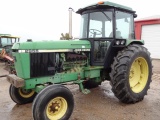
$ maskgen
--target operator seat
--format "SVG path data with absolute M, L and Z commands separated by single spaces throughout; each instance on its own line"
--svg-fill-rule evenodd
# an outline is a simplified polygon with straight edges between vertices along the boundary
M 120 31 L 116 31 L 116 38 L 122 39 L 121 32 Z M 113 32 L 111 32 L 109 36 L 109 37 L 113 37 Z

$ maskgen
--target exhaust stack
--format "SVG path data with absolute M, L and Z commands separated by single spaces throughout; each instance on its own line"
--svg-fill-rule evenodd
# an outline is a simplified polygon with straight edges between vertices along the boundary
M 69 10 L 69 37 L 72 38 L 72 12 L 74 11 L 70 6 L 68 10 Z

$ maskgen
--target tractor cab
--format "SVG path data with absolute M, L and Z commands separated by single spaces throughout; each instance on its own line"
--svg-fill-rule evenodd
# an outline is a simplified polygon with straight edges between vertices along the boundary
M 19 42 L 20 37 L 19 39 L 19 37 L 12 36 L 9 34 L 0 34 L 0 54 L 2 51 L 2 49 L 6 49 L 4 50 L 9 54 L 11 54 L 11 48 L 14 43 Z
M 8 45 L 12 45 L 17 42 L 19 42 L 19 37 L 12 36 L 9 34 L 0 34 L 0 46 L 1 48 Z
M 126 40 L 130 39 L 135 39 L 134 26 L 134 17 L 136 17 L 135 11 L 134 11 L 130 8 L 125 6 L 109 2 L 98 2 L 98 3 L 82 8 L 77 11 L 78 14 L 81 14 L 82 18 L 81 19 L 80 40 L 89 40 L 91 44 L 91 65 L 100 65 L 109 66 L 113 60 L 112 58 L 117 54 L 117 50 L 118 51 L 126 46 Z M 107 59 L 110 58 L 112 59 Z

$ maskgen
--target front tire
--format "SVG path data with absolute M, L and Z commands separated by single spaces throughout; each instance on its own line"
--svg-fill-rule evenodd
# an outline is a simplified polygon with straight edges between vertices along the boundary
M 50 85 L 42 90 L 36 97 L 33 103 L 32 108 L 32 112 L 34 120 L 68 120 L 72 113 L 74 106 L 74 101 L 73 96 L 69 89 L 61 85 Z
M 22 104 L 31 103 L 35 97 L 36 96 L 36 92 L 32 90 L 26 90 L 22 88 L 17 88 L 11 84 L 10 86 L 9 93 L 11 98 L 14 102 L 18 104 Z
M 138 45 L 129 45 L 128 47 L 123 50 L 119 52 L 113 63 L 111 67 L 112 69 L 110 74 L 111 80 L 110 82 L 112 87 L 112 90 L 115 95 L 121 102 L 126 103 L 134 103 L 143 100 L 144 97 L 147 93 L 151 81 L 152 71 L 152 65 L 151 61 L 150 54 L 145 47 Z

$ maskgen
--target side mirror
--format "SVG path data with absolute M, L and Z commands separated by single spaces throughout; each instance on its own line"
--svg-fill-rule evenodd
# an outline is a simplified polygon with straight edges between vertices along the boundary
M 133 15 L 135 19 L 137 16 L 137 14 L 136 14 Z

